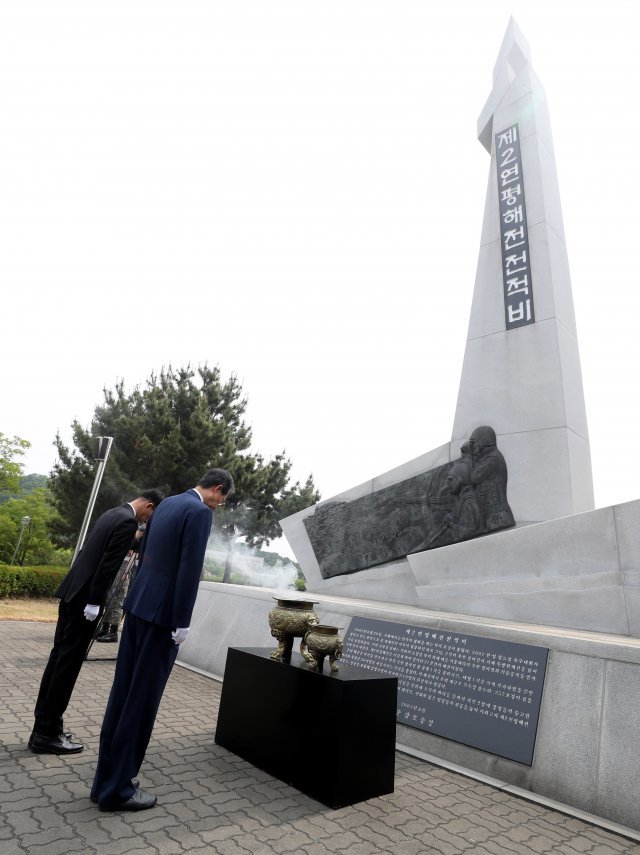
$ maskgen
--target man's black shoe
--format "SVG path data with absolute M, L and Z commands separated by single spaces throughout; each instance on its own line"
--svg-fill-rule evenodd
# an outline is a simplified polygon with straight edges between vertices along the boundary
M 139 811 L 151 808 L 156 804 L 157 800 L 156 796 L 139 789 L 137 789 L 131 798 L 123 802 L 107 804 L 99 804 L 99 811 Z
M 103 643 L 116 642 L 118 641 L 118 625 L 108 625 L 96 636 L 95 641 Z
M 65 737 L 70 741 L 73 741 L 72 733 L 68 731 L 61 731 L 61 735 Z M 28 747 L 30 748 L 32 747 L 33 739 L 35 735 L 35 731 L 32 731 L 28 741 Z
M 66 734 L 59 734 L 54 737 L 47 737 L 37 734 L 33 734 L 31 741 L 30 748 L 33 753 L 43 753 L 60 755 L 80 753 L 84 748 L 84 744 L 80 742 L 74 742 L 67 738 Z
M 136 778 L 131 781 L 132 785 L 134 786 L 136 790 L 139 788 L 139 779 Z M 94 795 L 90 795 L 90 800 L 95 803 L 97 803 L 98 799 Z

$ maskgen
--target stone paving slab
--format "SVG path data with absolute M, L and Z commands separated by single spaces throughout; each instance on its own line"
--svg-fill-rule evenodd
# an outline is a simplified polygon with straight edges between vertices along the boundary
M 138 813 L 101 813 L 89 800 L 100 726 L 114 671 L 114 645 L 95 645 L 77 683 L 65 723 L 87 746 L 82 754 L 65 757 L 31 754 L 26 747 L 37 689 L 53 637 L 53 624 L 0 620 L 0 855 L 52 855 L 77 852 L 86 855 L 174 855 L 196 852 L 230 855 L 267 855 L 271 853 L 363 855 L 462 855 L 521 855 L 525 853 L 561 853 L 571 855 L 640 855 L 640 846 L 629 839 L 404 754 L 397 753 L 395 793 L 333 811 L 256 768 L 213 743 L 221 684 L 181 667 L 174 668 L 161 705 L 152 740 L 140 774 L 142 786 L 159 796 L 156 808 Z

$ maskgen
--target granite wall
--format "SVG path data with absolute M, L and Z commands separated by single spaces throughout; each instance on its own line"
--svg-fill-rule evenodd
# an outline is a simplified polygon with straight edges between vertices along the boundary
M 640 831 L 637 795 L 637 760 L 635 747 L 640 729 L 640 639 L 433 611 L 415 607 L 362 601 L 320 594 L 313 597 L 320 620 L 340 627 L 343 635 L 353 616 L 363 616 L 547 647 L 549 655 L 533 766 L 529 767 L 399 724 L 396 732 L 399 746 L 418 751 L 564 803 Z M 274 604 L 274 591 L 201 582 L 190 635 L 180 649 L 179 663 L 222 678 L 228 647 L 275 646 L 268 627 L 268 611 Z

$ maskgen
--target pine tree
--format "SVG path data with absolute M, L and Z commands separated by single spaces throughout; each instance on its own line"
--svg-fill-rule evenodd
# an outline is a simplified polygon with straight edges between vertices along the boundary
M 79 532 L 93 482 L 96 436 L 113 436 L 114 441 L 92 519 L 108 508 L 133 497 L 144 488 L 160 488 L 167 495 L 177 494 L 194 485 L 207 469 L 217 467 L 228 468 L 234 479 L 236 489 L 229 505 L 241 504 L 253 508 L 242 533 L 250 544 L 262 545 L 281 535 L 278 519 L 318 502 L 319 496 L 310 475 L 304 485 L 289 483 L 292 463 L 283 452 L 268 460 L 250 451 L 251 430 L 244 420 L 247 402 L 235 375 L 223 382 L 218 367 L 210 368 L 205 364 L 196 368 L 167 368 L 149 378 L 144 386 L 127 393 L 123 380 L 104 392 L 104 403 L 96 407 L 90 428 L 83 428 L 77 420 L 72 425 L 74 450 L 66 447 L 58 434 L 56 442 L 59 458 L 50 475 L 50 486 L 61 520 L 55 531 L 56 542 L 63 546 L 72 546 Z M 221 515 L 218 525 L 232 524 Z

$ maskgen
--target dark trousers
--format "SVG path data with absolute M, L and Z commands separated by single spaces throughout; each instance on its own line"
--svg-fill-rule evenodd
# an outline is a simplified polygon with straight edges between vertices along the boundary
M 84 618 L 84 604 L 65 603 L 61 599 L 53 646 L 43 674 L 34 712 L 35 719 L 34 732 L 52 738 L 63 731 L 63 717 L 68 705 L 96 624 Z
M 102 805 L 116 804 L 128 800 L 134 793 L 132 779 L 137 775 L 145 755 L 163 693 L 179 648 L 171 639 L 171 630 L 140 619 L 127 613 L 121 637 L 114 679 L 100 735 L 99 755 L 91 795 Z

